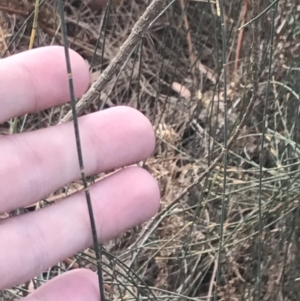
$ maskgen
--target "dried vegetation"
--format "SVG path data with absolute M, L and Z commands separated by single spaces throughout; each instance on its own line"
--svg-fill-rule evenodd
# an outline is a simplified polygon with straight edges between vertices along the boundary
M 90 104 L 84 113 L 123 104 L 137 108 L 151 119 L 157 135 L 156 151 L 144 166 L 159 180 L 162 198 L 160 211 L 154 219 L 105 245 L 104 273 L 107 297 L 111 300 L 155 299 L 162 300 L 208 300 L 217 291 L 217 300 L 255 300 L 258 286 L 262 289 L 261 300 L 299 300 L 299 246 L 300 242 L 299 205 L 299 99 L 300 87 L 298 77 L 299 67 L 300 1 L 279 0 L 276 16 L 272 19 L 272 9 L 257 21 L 260 25 L 259 97 L 247 122 L 228 154 L 228 166 L 225 172 L 221 161 L 198 185 L 191 185 L 223 149 L 225 124 L 224 101 L 224 70 L 222 64 L 222 34 L 215 4 L 202 1 L 177 0 L 155 23 L 128 59 L 122 71 L 106 86 L 97 102 Z M 133 26 L 147 7 L 147 0 L 122 1 L 110 10 L 105 31 L 99 39 L 100 24 L 104 21 L 104 10 L 94 10 L 79 1 L 65 1 L 70 43 L 91 65 L 91 77 L 96 79 L 118 52 Z M 232 132 L 239 122 L 252 93 L 251 68 L 252 43 L 250 26 L 238 31 L 239 27 L 251 20 L 251 0 L 234 0 L 225 2 L 225 21 L 227 32 L 227 80 L 228 134 Z M 2 54 L 7 56 L 27 49 L 33 19 L 26 20 L 34 6 L 34 1 L 15 1 L 1 1 L 0 45 Z M 46 0 L 40 9 L 38 37 L 34 47 L 62 43 L 55 1 Z M 94 269 L 93 252 L 89 249 L 59 264 L 34 282 L 38 285 L 52 276 L 69 269 L 84 266 Z M 27 116 L 24 130 L 56 124 L 68 110 L 67 106 Z M 226 173 L 226 210 L 220 266 L 221 276 L 217 289 L 215 281 L 217 270 L 224 173 Z M 259 263 L 258 229 L 259 224 L 258 205 L 259 197 L 262 204 L 262 255 Z M 15 288 L 6 295 L 20 295 L 34 286 L 32 281 L 21 289 Z M 48 198 L 47 202 L 54 201 L 67 191 L 65 187 Z M 270 57 L 271 27 L 274 27 L 274 54 Z M 263 120 L 267 126 L 263 151 L 261 147 Z M 256 282 L 258 263 L 262 271 L 261 283 Z M 8 133 L 10 124 L 1 125 L 1 133 Z M 79 183 L 69 187 L 69 192 L 81 188 Z M 265 2 L 261 6 L 261 12 L 271 3 Z M 265 101 L 268 105 L 267 115 L 263 113 Z M 270 59 L 272 71 L 270 79 L 268 67 Z M 268 93 L 268 78 L 271 82 Z

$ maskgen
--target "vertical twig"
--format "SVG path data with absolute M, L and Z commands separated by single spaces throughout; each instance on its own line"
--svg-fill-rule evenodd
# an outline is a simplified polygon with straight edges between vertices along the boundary
M 252 95 L 254 102 L 259 98 L 258 92 L 259 90 L 259 43 L 260 37 L 259 22 L 252 22 L 252 51 L 251 60 L 252 68 L 251 72 L 253 88 Z M 257 254 L 258 258 L 257 269 L 257 277 L 258 291 L 257 300 L 260 300 L 261 292 L 261 276 L 262 244 L 261 237 L 263 229 L 262 212 L 262 204 L 260 196 L 258 199 L 258 228 L 259 226 L 258 235 L 258 239 Z M 259 0 L 252 0 L 252 20 L 259 14 Z
M 243 28 L 239 31 L 238 36 L 237 45 L 236 50 L 234 68 L 234 76 L 236 76 L 238 72 L 239 63 L 241 51 L 243 39 L 244 32 L 244 28 Z M 246 16 L 248 9 L 248 1 L 250 0 L 245 0 L 245 1 L 242 8 L 241 15 L 242 22 L 242 26 L 245 24 Z
M 39 9 L 40 2 L 41 1 L 37 0 L 35 2 L 35 10 L 33 24 L 31 34 L 30 40 L 29 49 L 32 49 L 33 47 L 35 38 L 38 25 L 38 21 Z
M 192 40 L 191 31 L 190 27 L 186 10 L 186 5 L 184 0 L 180 0 L 180 4 L 183 15 L 184 25 L 186 32 L 187 32 L 186 39 L 188 47 L 190 63 L 192 68 L 192 73 L 194 76 L 195 72 L 195 63 L 197 59 L 197 58 L 194 52 L 194 49 Z
M 227 65 L 227 55 L 226 57 L 227 42 L 224 13 L 224 0 L 221 0 L 219 3 L 217 0 L 217 13 L 221 23 L 222 39 L 222 59 L 224 79 L 224 146 L 222 151 L 223 155 L 223 187 L 222 196 L 221 217 L 220 226 L 219 245 L 217 259 L 216 285 L 214 297 L 214 300 L 217 300 L 217 290 L 220 283 L 221 277 L 221 258 L 223 246 L 224 232 L 224 224 L 226 216 L 226 192 L 227 170 L 228 143 L 228 129 L 227 106 L 227 71 L 226 73 Z
M 262 202 L 261 198 L 262 194 L 263 174 L 264 152 L 264 147 L 265 137 L 268 125 L 267 126 L 268 114 L 268 101 L 271 82 L 272 76 L 272 67 L 274 47 L 274 26 L 275 22 L 276 10 L 278 5 L 277 1 L 276 4 L 272 6 L 272 20 L 270 46 L 270 51 L 268 77 L 268 81 L 266 94 L 264 104 L 263 120 L 262 129 L 262 135 L 260 148 L 259 161 L 259 193 L 258 197 L 259 213 L 259 219 L 258 242 L 258 273 L 257 277 L 258 293 L 258 300 L 260 300 L 261 294 L 261 279 L 262 275 L 261 271 L 262 241 L 263 228 L 264 226 L 262 216 Z
M 69 53 L 69 47 L 68 43 L 66 23 L 64 13 L 64 7 L 63 0 L 58 0 L 58 5 L 61 19 L 64 44 L 65 53 L 68 76 L 70 95 L 71 101 L 71 105 L 73 117 L 73 122 L 76 140 L 76 145 L 78 154 L 78 158 L 82 181 L 84 186 L 84 188 L 87 204 L 90 220 L 94 247 L 96 256 L 97 264 L 98 278 L 100 293 L 101 301 L 105 301 L 103 280 L 102 271 L 101 258 L 100 247 L 98 241 L 96 226 L 92 205 L 89 188 L 86 177 L 84 169 L 83 157 L 82 152 L 80 140 L 80 134 L 79 130 L 78 119 L 76 111 L 76 103 L 72 73 L 70 60 Z

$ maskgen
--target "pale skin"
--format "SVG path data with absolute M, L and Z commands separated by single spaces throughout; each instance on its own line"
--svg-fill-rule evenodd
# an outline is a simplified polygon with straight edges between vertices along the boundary
M 21 284 L 46 270 L 60 261 L 92 245 L 91 228 L 84 194 L 80 192 L 46 208 L 19 216 L 0 220 L 0 290 Z M 80 178 L 73 124 L 72 122 L 26 133 L 0 137 L 0 214 L 35 203 L 62 186 Z M 64 52 L 62 47 L 55 46 L 41 48 L 29 51 L 1 60 L 0 69 L 0 124 L 14 117 L 59 105 L 69 101 L 69 89 L 67 79 Z M 79 118 L 80 131 L 86 174 L 91 175 L 145 160 L 153 151 L 155 144 L 155 136 L 151 124 L 147 118 L 139 112 L 129 107 L 116 107 Z M 157 182 L 148 172 L 138 167 L 128 167 L 91 186 L 90 190 L 94 211 L 99 239 L 103 242 L 152 217 L 158 209 L 160 196 Z M 99 291 L 96 274 L 88 270 L 78 269 L 64 274 L 55 278 L 25 298 L 28 301 L 99 300 Z M 76 97 L 80 97 L 88 88 L 90 84 L 88 65 L 76 52 L 70 51 Z

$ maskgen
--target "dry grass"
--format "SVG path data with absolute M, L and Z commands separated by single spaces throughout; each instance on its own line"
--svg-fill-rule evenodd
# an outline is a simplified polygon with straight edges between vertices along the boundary
M 215 290 L 224 171 L 221 161 L 203 181 L 183 195 L 187 188 L 209 165 L 221 151 L 224 133 L 224 73 L 221 63 L 222 38 L 214 4 L 198 1 L 175 1 L 174 5 L 161 17 L 144 37 L 143 46 L 136 49 L 124 68 L 105 88 L 98 103 L 90 104 L 85 113 L 122 104 L 137 108 L 152 120 L 157 136 L 156 151 L 144 166 L 159 180 L 162 195 L 161 210 L 154 219 L 105 245 L 104 274 L 108 299 L 118 299 L 209 300 Z M 267 90 L 270 32 L 272 25 L 272 11 L 265 15 L 260 22 L 262 26 L 259 91 L 260 99 L 256 102 L 250 117 L 229 153 L 228 160 L 226 191 L 226 219 L 224 225 L 224 239 L 221 262 L 221 280 L 217 290 L 218 300 L 255 300 L 258 257 L 258 198 L 261 198 L 264 230 L 262 237 L 262 300 L 298 300 L 300 292 L 297 282 L 299 275 L 299 149 L 299 87 L 297 74 L 299 62 L 300 1 L 279 1 L 275 27 L 275 42 L 272 62 L 273 76 L 269 95 L 265 95 Z M 66 9 L 71 47 L 92 62 L 91 75 L 94 80 L 115 56 L 135 23 L 147 7 L 147 0 L 123 1 L 110 12 L 105 37 L 104 55 L 102 59 L 101 42 L 93 58 L 103 12 L 94 11 L 76 1 L 67 0 Z M 250 4 L 235 0 L 225 4 L 225 20 L 228 33 L 227 72 L 229 79 L 227 90 L 229 131 L 233 130 L 239 120 L 250 98 L 252 85 L 250 73 L 251 29 L 246 27 L 241 34 L 237 29 L 250 19 Z M 1 11 L 0 44 L 2 53 L 24 23 L 28 13 L 33 10 L 33 1 L 23 1 L 23 8 L 18 1 L 10 1 L 6 11 Z M 54 1 L 49 0 L 41 7 L 38 36 L 35 47 L 62 43 L 58 27 L 59 21 Z M 58 274 L 70 269 L 85 266 L 95 269 L 93 251 L 89 249 L 61 263 L 34 281 L 39 285 Z M 25 131 L 58 123 L 69 108 L 65 106 L 26 117 Z M 29 21 L 5 54 L 10 55 L 27 49 L 32 22 Z M 265 139 L 264 159 L 261 172 L 259 158 L 261 153 L 262 122 L 264 117 L 269 121 Z M 32 282 L 3 294 L 3 300 L 8 300 L 14 294 L 20 296 L 32 288 Z M 65 193 L 66 186 L 48 198 L 48 202 L 54 201 Z M 264 100 L 268 97 L 268 116 L 263 115 Z M 0 133 L 8 133 L 10 124 L 3 124 Z M 69 192 L 81 187 L 74 183 Z M 183 196 L 171 207 L 179 195 Z

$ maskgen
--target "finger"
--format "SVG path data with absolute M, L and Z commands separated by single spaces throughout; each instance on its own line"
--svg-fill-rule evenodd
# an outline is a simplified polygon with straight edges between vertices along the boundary
M 16 208 L 23 207 L 40 200 L 62 186 L 80 178 L 80 174 L 75 139 L 73 124 L 69 123 L 37 131 L 2 137 L 0 151 L 1 164 L 0 175 L 0 212 L 6 212 Z M 90 175 L 137 162 L 145 159 L 152 153 L 155 143 L 155 139 L 152 127 L 148 119 L 138 111 L 128 107 L 116 107 L 79 118 L 79 123 L 86 175 Z
M 66 102 L 70 100 L 69 87 L 63 46 L 49 46 L 34 49 L 1 60 L 0 69 L 0 106 L 5 109 L 0 110 L 0 123 L 5 121 L 13 117 L 48 108 Z M 90 82 L 90 78 L 88 66 L 82 57 L 74 51 L 70 50 L 70 56 L 76 97 L 81 96 L 87 89 Z
M 90 246 L 92 242 L 91 228 L 84 193 L 82 192 L 71 196 L 65 200 L 43 209 L 2 221 L 0 229 L 1 242 L 0 247 L 0 277 L 1 281 L 0 289 L 7 288 L 24 282 L 41 273 L 58 262 Z M 159 204 L 159 191 L 157 183 L 151 175 L 142 168 L 134 167 L 129 167 L 108 177 L 92 186 L 90 190 L 99 241 L 105 241 L 130 228 L 147 220 L 157 211 Z
M 97 279 L 97 275 L 91 271 L 86 269 L 80 269 L 68 272 L 56 277 L 45 284 L 25 298 L 23 298 L 23 301 L 87 301 L 99 301 L 100 297 Z

